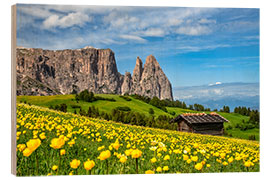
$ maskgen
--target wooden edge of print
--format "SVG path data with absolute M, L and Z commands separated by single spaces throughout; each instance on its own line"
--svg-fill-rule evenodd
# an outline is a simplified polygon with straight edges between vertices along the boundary
M 11 54 L 11 173 L 14 175 L 16 175 L 16 129 L 16 5 L 12 5 L 11 8 Z

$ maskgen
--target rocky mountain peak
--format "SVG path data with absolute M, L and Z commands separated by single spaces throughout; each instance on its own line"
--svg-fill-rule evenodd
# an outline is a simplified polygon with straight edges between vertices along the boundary
M 148 55 L 150 56 L 147 56 L 145 64 L 145 66 L 149 65 L 160 66 L 156 59 L 153 55 Z
M 153 55 L 149 55 L 146 59 L 144 67 L 141 59 L 137 57 L 135 66 L 132 77 L 128 71 L 123 76 L 118 72 L 114 52 L 110 49 L 99 49 L 88 46 L 84 48 L 73 50 L 69 49 L 61 50 L 46 50 L 34 48 L 17 48 L 16 58 L 17 64 L 17 95 L 42 95 L 65 94 L 80 92 L 86 89 L 95 93 L 126 94 L 137 94 L 150 97 L 156 96 L 161 99 L 173 99 L 171 85 L 156 59 Z

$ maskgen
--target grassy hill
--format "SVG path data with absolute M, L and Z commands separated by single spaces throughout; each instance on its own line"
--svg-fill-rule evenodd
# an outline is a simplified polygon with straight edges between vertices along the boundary
M 54 106 L 63 103 L 67 104 L 67 112 L 74 112 L 74 109 L 71 107 L 75 105 L 81 106 L 83 110 L 87 111 L 89 107 L 94 105 L 95 107 L 99 108 L 99 110 L 107 113 L 111 113 L 112 109 L 122 106 L 127 106 L 133 111 L 146 114 L 144 115 L 149 115 L 149 110 L 151 107 L 154 111 L 154 115 L 157 116 L 161 115 L 165 115 L 173 117 L 170 113 L 175 111 L 175 116 L 184 113 L 190 112 L 199 113 L 196 111 L 174 107 L 167 107 L 168 113 L 165 112 L 160 109 L 153 106 L 137 99 L 130 97 L 131 101 L 127 101 L 118 95 L 106 94 L 97 94 L 98 96 L 106 98 L 112 98 L 116 100 L 115 102 L 110 101 L 102 100 L 95 101 L 91 103 L 82 101 L 76 102 L 75 99 L 75 95 L 65 95 L 43 96 L 17 96 L 17 102 L 25 102 L 36 105 L 44 107 Z M 229 123 L 224 123 L 225 128 L 228 133 L 237 138 L 248 139 L 250 135 L 255 135 L 257 141 L 259 138 L 259 129 L 251 129 L 242 131 L 234 126 L 238 123 L 242 123 L 243 120 L 246 121 L 250 118 L 247 116 L 243 116 L 239 114 L 233 113 L 217 112 L 222 116 L 229 120 Z M 234 128 L 228 129 L 227 129 L 230 126 Z M 210 113 L 209 111 L 204 113 Z
M 201 173 L 224 172 L 258 172 L 260 167 L 260 146 L 258 142 L 217 136 L 203 135 L 193 133 L 189 133 L 130 125 L 81 116 L 71 113 L 64 113 L 46 108 L 34 106 L 29 106 L 25 104 L 17 104 L 17 131 L 16 135 L 17 143 L 17 149 L 16 153 L 17 161 L 17 176 L 60 175 L 74 174 L 75 175 L 92 174 L 96 175 L 101 174 L 137 174 L 152 173 Z M 86 170 L 85 167 L 89 167 L 90 160 L 95 164 Z M 156 162 L 152 162 L 154 157 Z M 83 163 L 88 162 L 88 165 Z

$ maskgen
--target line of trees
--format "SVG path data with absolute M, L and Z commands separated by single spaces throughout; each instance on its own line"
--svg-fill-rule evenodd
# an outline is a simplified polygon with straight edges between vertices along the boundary
M 132 97 L 139 100 L 144 101 L 144 102 L 156 107 L 164 111 L 164 112 L 168 112 L 166 108 L 167 107 L 176 107 L 184 109 L 188 109 L 198 111 L 211 111 L 211 109 L 210 108 L 206 108 L 202 105 L 200 104 L 196 104 L 187 106 L 185 102 L 177 100 L 173 101 L 167 99 L 163 100 L 161 100 L 157 97 L 153 97 L 152 99 L 148 97 L 143 96 L 136 94 L 132 94 L 134 95 L 129 95 Z
M 156 117 L 150 114 L 155 112 L 149 109 L 149 112 L 150 116 L 149 114 L 148 116 L 143 113 L 139 113 L 139 112 L 120 110 L 124 108 L 116 108 L 111 111 L 111 113 L 106 113 L 102 111 L 101 113 L 97 107 L 93 106 L 88 107 L 88 111 L 84 111 L 81 107 L 78 113 L 75 108 L 74 112 L 75 114 L 79 114 L 83 116 L 91 117 L 96 118 L 101 118 L 107 120 L 111 120 L 116 122 L 120 122 L 126 124 L 142 126 L 149 127 L 165 129 L 176 130 L 177 126 L 175 123 L 171 124 L 168 122 L 172 119 L 171 118 L 170 116 L 162 115 Z
M 81 101 L 92 102 L 99 100 L 103 100 L 115 102 L 116 100 L 112 98 L 106 98 L 98 96 L 95 96 L 93 92 L 89 92 L 88 90 L 85 90 L 81 92 L 80 93 L 75 95 L 75 99 L 78 103 L 81 99 Z

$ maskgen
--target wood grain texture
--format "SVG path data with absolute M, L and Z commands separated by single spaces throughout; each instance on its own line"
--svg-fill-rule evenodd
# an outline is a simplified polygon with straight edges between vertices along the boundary
M 17 47 L 16 40 L 16 5 L 13 5 L 11 8 L 11 31 L 12 29 L 11 36 L 11 81 L 11 134 L 11 173 L 14 175 L 16 175 L 16 130 L 16 45 Z

